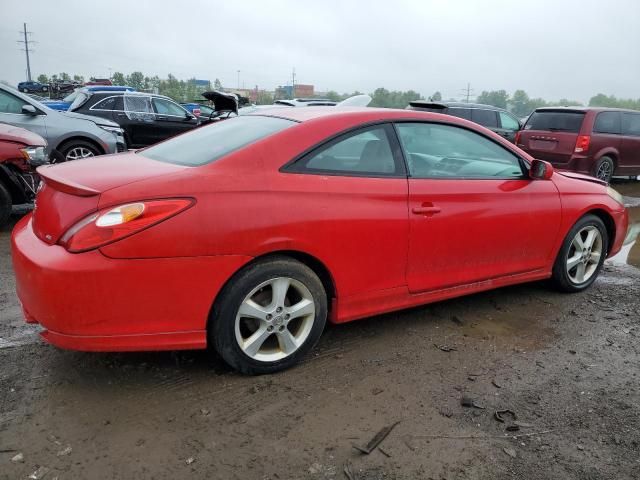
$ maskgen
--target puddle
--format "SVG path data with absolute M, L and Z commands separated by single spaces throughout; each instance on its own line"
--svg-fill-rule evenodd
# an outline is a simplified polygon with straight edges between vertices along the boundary
M 640 236 L 640 206 L 628 206 L 629 216 L 629 225 L 622 249 L 619 253 L 610 259 L 609 262 L 616 265 L 627 264 L 640 268 L 640 241 L 638 237 Z M 632 200 L 640 200 L 635 198 Z

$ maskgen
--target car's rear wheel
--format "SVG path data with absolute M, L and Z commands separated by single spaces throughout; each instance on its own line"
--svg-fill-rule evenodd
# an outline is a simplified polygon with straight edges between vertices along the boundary
M 81 140 L 73 140 L 62 145 L 59 150 L 66 161 L 76 160 L 93 157 L 99 155 L 100 153 L 96 147 L 89 142 Z
M 8 223 L 12 210 L 12 199 L 8 191 L 4 185 L 0 182 L 0 228 L 4 227 Z
M 613 159 L 607 156 L 603 156 L 597 161 L 595 168 L 595 176 L 599 179 L 607 182 L 608 183 L 610 182 L 614 172 L 615 166 Z
M 607 253 L 609 240 L 606 228 L 602 220 L 594 215 L 586 215 L 579 220 L 568 233 L 558 254 L 553 269 L 552 280 L 556 287 L 565 292 L 578 292 L 586 289 L 595 281 L 601 269 Z
M 291 367 L 310 351 L 317 342 L 325 326 L 327 314 L 327 297 L 322 283 L 316 274 L 307 266 L 287 257 L 277 257 L 253 264 L 242 270 L 225 286 L 214 306 L 209 323 L 209 342 L 229 365 L 245 374 L 260 374 L 276 372 Z

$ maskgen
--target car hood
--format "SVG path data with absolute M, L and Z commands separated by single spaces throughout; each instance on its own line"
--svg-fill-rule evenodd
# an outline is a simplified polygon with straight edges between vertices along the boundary
M 40 136 L 28 130 L 11 125 L 0 123 L 0 141 L 6 141 L 25 144 L 31 146 L 46 146 L 46 141 Z
M 594 177 L 574 172 L 570 171 L 562 170 L 556 170 L 556 174 L 557 173 L 566 177 L 581 180 L 587 181 L 593 183 L 599 184 L 605 186 L 608 184 L 601 180 Z
M 57 112 L 64 116 L 83 120 L 87 120 L 92 122 L 100 126 L 106 126 L 119 128 L 118 124 L 112 121 L 105 119 L 99 117 L 81 114 L 73 112 L 63 111 L 65 112 Z
M 212 101 L 214 105 L 214 109 L 217 111 L 231 111 L 237 114 L 238 112 L 238 100 L 237 95 L 233 94 L 216 91 L 208 91 L 202 93 L 202 96 L 208 100 Z

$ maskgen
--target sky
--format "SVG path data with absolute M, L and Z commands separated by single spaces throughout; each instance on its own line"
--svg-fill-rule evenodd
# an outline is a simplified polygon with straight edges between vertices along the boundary
M 128 73 L 137 70 L 164 78 L 170 73 L 179 78 L 220 79 L 224 87 L 269 88 L 290 83 L 294 67 L 297 83 L 314 84 L 317 91 L 370 92 L 381 86 L 391 90 L 415 90 L 427 97 L 439 90 L 445 99 L 462 97 L 462 91 L 469 83 L 473 92 L 523 89 L 532 97 L 575 99 L 584 102 L 599 92 L 626 98 L 640 98 L 640 0 L 539 0 L 533 1 L 483 0 L 341 0 L 246 0 L 240 1 L 112 0 L 95 2 L 84 0 L 0 0 L 0 79 L 14 84 L 27 78 L 25 56 L 17 42 L 23 22 L 27 23 L 34 50 L 31 56 L 32 76 L 64 72 L 104 78 L 117 71 Z

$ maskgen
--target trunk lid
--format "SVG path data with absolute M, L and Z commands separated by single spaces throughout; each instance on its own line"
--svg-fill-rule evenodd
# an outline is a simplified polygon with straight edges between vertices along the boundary
M 520 132 L 518 146 L 534 157 L 554 163 L 567 163 L 573 154 L 584 118 L 585 111 L 561 109 L 546 109 L 544 110 L 536 110 L 528 119 L 524 127 Z
M 43 183 L 37 195 L 33 213 L 33 226 L 35 234 L 46 243 L 55 244 L 64 233 L 78 221 L 97 210 L 101 194 L 108 190 L 153 177 L 180 172 L 190 167 L 188 167 L 155 161 L 134 153 L 106 156 L 74 161 L 56 165 L 49 165 L 37 168 Z

